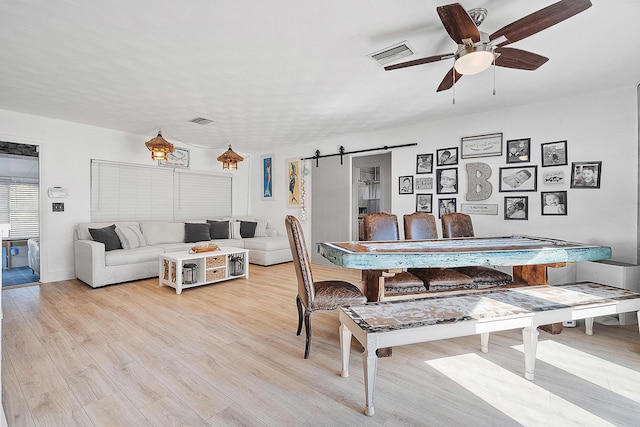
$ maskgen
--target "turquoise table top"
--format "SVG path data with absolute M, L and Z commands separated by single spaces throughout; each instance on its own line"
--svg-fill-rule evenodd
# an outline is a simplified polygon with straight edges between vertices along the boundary
M 592 245 L 540 237 L 515 235 L 508 237 L 474 238 L 461 238 L 430 240 L 362 241 L 331 243 L 318 243 L 318 252 L 333 263 L 342 267 L 365 270 L 380 269 L 479 266 L 511 266 L 549 264 L 565 262 L 592 261 L 611 258 L 611 247 Z

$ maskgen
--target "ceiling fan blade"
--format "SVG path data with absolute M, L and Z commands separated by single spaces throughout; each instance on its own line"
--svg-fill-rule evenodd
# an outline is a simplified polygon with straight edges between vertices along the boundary
M 591 7 L 592 5 L 590 0 L 562 0 L 558 2 L 537 11 L 501 28 L 489 36 L 490 41 L 504 35 L 508 39 L 497 46 L 503 46 L 523 39 L 539 32 L 563 21 Z
M 470 39 L 475 43 L 480 42 L 480 33 L 477 27 L 465 9 L 458 3 L 437 7 L 437 12 L 446 30 L 451 38 L 458 44 L 463 44 L 462 39 Z
M 535 70 L 548 61 L 547 57 L 530 52 L 514 48 L 506 47 L 501 47 L 494 50 L 500 54 L 495 60 L 495 65 L 498 66 L 517 69 L 528 70 Z
M 437 92 L 443 91 L 452 88 L 455 83 L 462 77 L 462 74 L 460 74 L 452 67 L 449 71 L 445 76 L 439 86 L 437 90 Z M 455 82 L 454 81 L 454 76 L 455 78 Z
M 431 56 L 401 63 L 387 66 L 383 67 L 387 71 L 392 70 L 424 64 L 452 58 L 455 56 L 452 52 L 448 54 L 444 54 Z

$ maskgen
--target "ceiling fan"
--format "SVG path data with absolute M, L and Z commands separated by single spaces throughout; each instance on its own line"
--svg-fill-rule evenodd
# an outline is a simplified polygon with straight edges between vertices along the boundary
M 448 34 L 458 45 L 457 52 L 431 56 L 384 67 L 388 71 L 454 58 L 455 62 L 438 87 L 437 92 L 449 89 L 465 74 L 473 74 L 483 71 L 492 64 L 503 67 L 527 70 L 535 70 L 549 60 L 545 57 L 531 52 L 505 46 L 523 39 L 537 33 L 563 21 L 593 6 L 589 0 L 561 0 L 511 23 L 490 34 L 480 31 L 478 27 L 486 15 L 486 9 L 474 9 L 469 13 L 458 3 L 437 7 L 437 12 Z

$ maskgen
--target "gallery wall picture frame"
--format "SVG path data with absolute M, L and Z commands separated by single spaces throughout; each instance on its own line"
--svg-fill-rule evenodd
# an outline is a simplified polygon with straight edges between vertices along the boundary
M 506 140 L 506 163 L 525 163 L 530 162 L 530 150 L 531 138 L 522 138 L 524 139 Z
M 428 174 L 433 173 L 433 154 L 418 154 L 416 162 L 416 174 Z
M 399 179 L 399 194 L 412 194 L 414 193 L 413 186 L 413 176 L 400 176 Z
M 549 185 L 553 185 L 564 184 L 565 182 L 564 174 L 564 170 L 544 170 L 543 173 L 543 183 Z
M 449 147 L 451 148 L 440 149 L 436 150 L 437 162 L 437 166 L 441 166 L 456 165 L 458 164 L 458 147 Z
M 160 166 L 184 168 L 189 168 L 190 160 L 190 150 L 185 148 L 180 148 L 174 147 L 174 151 L 170 153 L 167 153 L 167 160 L 158 160 L 158 165 Z
M 503 133 L 494 133 L 490 134 L 464 137 L 461 138 L 461 157 L 464 158 L 489 157 L 502 155 L 503 137 Z
M 528 210 L 529 212 L 528 196 L 516 196 L 512 197 L 506 196 L 508 197 L 504 197 L 504 220 L 528 220 Z
M 546 143 L 541 144 L 541 166 L 545 167 L 567 165 L 568 163 L 567 145 L 567 141 L 566 140 L 562 141 L 558 141 Z
M 416 194 L 416 212 L 432 213 L 432 206 L 433 194 Z
M 286 161 L 287 191 L 287 207 L 292 208 L 300 207 L 300 202 L 301 198 L 300 191 L 300 159 L 289 159 Z
M 274 200 L 273 187 L 273 154 L 271 154 L 262 156 L 261 160 L 262 168 L 262 177 L 263 189 L 262 196 L 263 200 Z
M 508 167 L 499 168 L 499 192 L 535 192 L 537 189 L 537 165 L 530 165 L 526 166 Z
M 457 198 L 442 198 L 438 200 L 438 217 L 441 218 L 443 214 L 455 213 L 457 210 Z
M 583 188 L 587 189 L 600 188 L 601 174 L 602 161 L 589 161 L 585 162 L 573 162 L 571 168 L 571 175 L 570 188 Z
M 458 168 L 445 168 L 441 169 L 436 169 L 436 190 L 437 194 L 458 194 Z
M 416 177 L 415 180 L 415 190 L 417 191 L 428 190 L 432 190 L 433 188 L 433 178 L 431 177 Z
M 554 191 L 550 192 L 541 192 L 541 205 L 542 215 L 567 215 L 567 191 Z

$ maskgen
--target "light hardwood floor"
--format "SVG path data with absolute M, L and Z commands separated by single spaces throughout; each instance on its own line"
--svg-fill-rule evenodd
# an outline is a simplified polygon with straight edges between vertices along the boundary
M 640 425 L 640 337 L 636 326 L 595 326 L 595 336 L 585 336 L 583 327 L 566 329 L 559 335 L 540 334 L 535 382 L 525 381 L 521 331 L 492 334 L 489 354 L 480 353 L 478 336 L 394 348 L 393 357 L 379 359 L 375 417 L 365 417 L 361 346 L 353 344 L 349 378 L 341 378 L 337 311 L 313 313 L 313 340 L 310 359 L 303 360 L 304 334 L 296 337 L 297 315 L 295 301 L 297 289 L 292 263 L 264 268 L 251 265 L 250 280 L 240 279 L 186 290 L 179 296 L 153 279 L 95 289 L 75 280 L 3 290 L 2 396 L 9 426 L 172 426 L 176 425 L 255 426 L 344 426 L 465 425 L 484 426 L 541 425 Z M 314 265 L 315 280 L 341 278 L 358 282 L 358 272 Z

